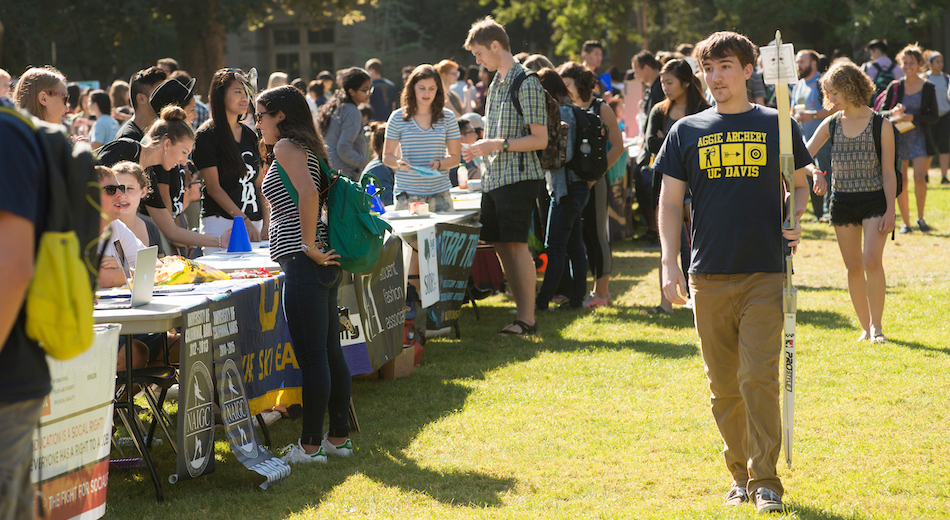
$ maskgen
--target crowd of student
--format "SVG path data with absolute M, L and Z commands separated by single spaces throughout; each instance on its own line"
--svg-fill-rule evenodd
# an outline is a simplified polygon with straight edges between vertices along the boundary
M 722 184 L 711 183 L 711 158 L 695 155 L 698 134 L 724 128 L 769 133 L 763 121 L 775 113 L 756 105 L 774 104 L 774 87 L 764 85 L 751 42 L 733 33 L 717 33 L 697 46 L 681 45 L 675 52 L 638 52 L 627 75 L 600 72 L 604 46 L 595 40 L 584 43 L 581 62 L 554 63 L 542 55 L 513 55 L 504 28 L 489 18 L 474 24 L 464 44 L 481 67 L 464 69 L 451 60 L 405 68 L 400 95 L 377 59 L 330 74 L 326 71 L 308 84 L 274 72 L 263 92 L 257 92 L 256 72 L 225 68 L 214 73 L 206 99 L 195 92 L 195 80 L 167 58 L 104 90 L 81 89 L 53 67 L 31 68 L 14 80 L 12 96 L 19 108 L 46 122 L 65 125 L 75 141 L 88 141 L 96 152 L 105 221 L 128 255 L 143 247 L 158 245 L 164 254 L 196 255 L 224 248 L 235 220 L 243 223 L 252 241 L 269 239 L 271 255 L 286 274 L 284 309 L 303 375 L 304 420 L 301 437 L 284 457 L 291 462 L 325 462 L 327 454 L 348 455 L 353 451 L 348 436 L 349 372 L 340 349 L 336 297 L 342 274 L 328 240 L 324 173 L 329 166 L 354 179 L 372 172 L 386 189 L 384 200 L 400 209 L 421 201 L 437 212 L 454 209 L 449 191 L 462 175 L 482 181 L 481 239 L 494 244 L 517 309 L 517 318 L 501 330 L 502 335 L 529 335 L 538 332 L 537 314 L 557 302 L 566 310 L 610 305 L 611 252 L 607 232 L 609 169 L 619 167 L 631 175 L 649 242 L 663 242 L 660 276 L 661 302 L 648 313 L 669 313 L 686 292 L 703 294 L 696 323 L 709 370 L 708 345 L 736 349 L 710 321 L 712 274 L 765 272 L 774 286 L 773 254 L 751 253 L 759 228 L 744 238 L 709 229 L 736 195 L 709 202 Z M 815 218 L 833 223 L 849 275 L 849 288 L 865 339 L 883 341 L 884 274 L 880 259 L 899 204 L 903 233 L 912 232 L 906 190 L 908 164 L 913 164 L 918 229 L 925 232 L 926 171 L 933 155 L 938 155 L 944 185 L 950 160 L 950 83 L 940 54 L 906 46 L 892 63 L 882 40 L 867 45 L 872 60 L 859 68 L 844 57 L 830 63 L 812 50 L 799 51 L 796 61 L 800 78 L 790 89 L 796 137 L 796 176 L 809 181 Z M 780 502 L 781 488 L 770 456 L 778 441 L 753 434 L 756 453 L 740 458 L 747 434 L 723 431 L 733 483 L 729 501 L 735 504 L 754 497 L 767 510 Z M 545 216 L 543 237 L 549 263 L 539 293 L 528 238 L 535 212 Z M 590 155 L 590 124 L 603 129 L 604 171 L 589 177 L 577 157 Z M 556 116 L 567 129 L 559 166 L 543 169 L 538 153 L 555 145 L 548 136 Z M 107 288 L 125 283 L 113 244 L 105 244 L 99 284 Z M 726 421 L 715 395 L 748 383 L 740 380 L 718 388 L 732 364 L 708 371 L 717 421 Z M 626 160 L 622 128 L 642 124 L 640 155 Z M 147 364 L 159 353 L 145 338 L 136 338 L 134 364 Z M 194 202 L 201 202 L 201 223 L 195 231 L 182 212 Z M 624 99 L 643 99 L 636 122 L 625 118 Z M 10 94 L 10 76 L 0 69 L 0 98 Z M 796 227 L 784 236 L 796 244 L 803 201 L 796 207 Z M 776 159 L 770 155 L 762 177 L 777 175 Z M 755 204 L 740 227 L 757 225 Z M 324 412 L 330 411 L 329 432 L 323 430 Z M 625 85 L 639 85 L 643 92 L 625 92 Z M 799 202 L 804 182 L 790 196 Z M 748 258 L 734 255 L 749 246 Z M 588 293 L 588 270 L 595 282 Z M 882 110 L 880 119 L 867 106 Z

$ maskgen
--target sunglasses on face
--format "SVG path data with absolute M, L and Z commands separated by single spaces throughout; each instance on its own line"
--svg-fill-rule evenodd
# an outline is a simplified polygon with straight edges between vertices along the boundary
M 256 113 L 254 114 L 254 118 L 257 123 L 260 123 L 264 115 L 273 114 L 274 114 L 280 111 L 278 110 L 272 110 L 263 112 Z
M 67 93 L 63 93 L 55 91 L 46 91 L 47 94 L 54 95 L 63 98 L 64 103 L 68 103 L 71 96 Z
M 123 194 L 126 193 L 126 185 L 107 185 L 102 187 L 103 191 L 110 196 L 114 196 L 117 191 L 121 191 Z

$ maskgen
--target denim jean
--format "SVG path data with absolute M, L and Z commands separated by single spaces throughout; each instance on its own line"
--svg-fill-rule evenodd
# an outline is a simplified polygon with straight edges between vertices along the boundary
M 301 444 L 320 445 L 323 435 L 323 417 L 329 410 L 329 437 L 347 437 L 349 433 L 349 407 L 351 392 L 351 375 L 340 344 L 340 326 L 337 302 L 337 291 L 342 279 L 342 271 L 339 266 L 321 266 L 301 252 L 279 257 L 278 262 L 285 274 L 283 297 L 283 307 L 297 361 L 302 373 L 302 398 L 303 410 Z
M 583 237 L 583 229 L 581 216 L 584 208 L 587 204 L 590 192 L 585 181 L 571 183 L 568 187 L 568 194 L 559 200 L 551 198 L 546 236 L 545 251 L 548 258 L 548 262 L 541 288 L 536 300 L 536 305 L 545 309 L 557 290 L 568 259 L 570 260 L 573 281 L 568 295 L 571 306 L 581 306 L 586 295 L 587 257 Z

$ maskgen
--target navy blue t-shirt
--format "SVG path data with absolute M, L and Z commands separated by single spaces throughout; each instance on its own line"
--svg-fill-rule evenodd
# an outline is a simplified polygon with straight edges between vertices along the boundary
M 387 122 L 393 110 L 393 103 L 400 104 L 395 86 L 390 80 L 383 78 L 372 80 L 373 92 L 370 97 L 369 103 L 373 111 L 373 120 L 378 121 Z
M 0 171 L 3 177 L 3 188 L 0 192 L 0 210 L 28 219 L 35 225 L 36 244 L 45 226 L 48 203 L 48 181 L 38 145 L 32 131 L 13 116 L 2 114 L 0 118 Z M 25 334 L 25 313 L 22 308 L 13 328 L 0 353 L 0 401 L 15 402 L 43 397 L 51 391 L 50 377 L 44 351 Z
M 686 182 L 692 197 L 692 241 L 690 273 L 713 274 L 770 273 L 783 272 L 784 242 L 782 235 L 783 201 L 779 164 L 778 112 L 774 109 L 753 105 L 752 110 L 739 114 L 720 114 L 713 108 L 681 119 L 672 127 L 659 152 L 654 167 L 656 171 Z M 796 170 L 812 163 L 797 124 L 792 124 L 792 139 Z

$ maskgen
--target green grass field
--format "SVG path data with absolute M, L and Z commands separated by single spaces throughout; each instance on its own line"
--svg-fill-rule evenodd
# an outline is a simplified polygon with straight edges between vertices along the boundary
M 709 410 L 709 395 L 690 310 L 678 309 L 670 316 L 649 316 L 640 312 L 658 304 L 657 271 L 659 252 L 638 250 L 632 241 L 614 244 L 613 307 L 582 313 L 552 311 L 539 316 L 541 335 L 530 339 L 497 337 L 497 330 L 512 319 L 510 301 L 499 295 L 480 302 L 481 321 L 467 308 L 462 315 L 462 339 L 437 338 L 426 343 L 423 361 L 410 377 L 392 382 L 354 381 L 353 395 L 362 430 L 354 435 L 355 457 L 295 469 L 289 478 L 266 491 L 258 489 L 260 478 L 243 468 L 218 433 L 216 472 L 198 480 L 164 485 L 166 501 L 157 505 L 147 473 L 111 472 L 106 517 L 119 519 L 348 518 L 566 519 L 585 518 L 750 518 L 758 516 L 748 504 L 733 510 L 721 504 L 730 481 L 721 456 L 722 443 Z M 860 333 L 846 289 L 846 275 L 831 227 L 808 223 L 797 257 L 795 283 L 799 290 L 799 331 L 794 466 L 779 460 L 789 518 L 816 519 L 947 518 L 950 514 L 950 331 L 950 261 L 947 256 L 950 193 L 932 169 L 927 215 L 934 232 L 900 235 L 884 249 L 889 291 L 883 327 L 891 341 L 880 346 L 854 341 Z M 270 430 L 277 448 L 298 440 L 300 422 L 281 419 Z M 174 472 L 174 458 L 168 445 L 155 449 L 162 478 Z

